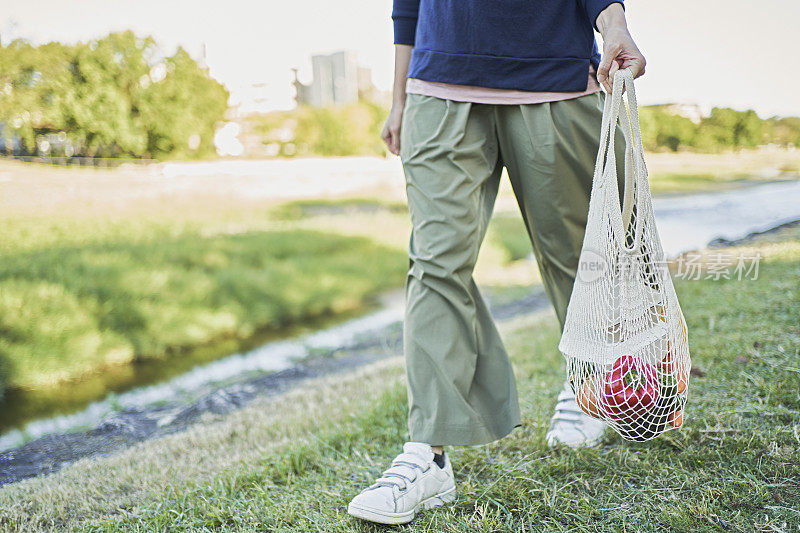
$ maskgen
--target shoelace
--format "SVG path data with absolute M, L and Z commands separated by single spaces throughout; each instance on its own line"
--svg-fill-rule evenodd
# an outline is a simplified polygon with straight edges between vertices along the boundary
M 418 477 L 417 470 L 425 474 L 430 468 L 430 464 L 426 463 L 422 457 L 413 454 L 401 453 L 393 460 L 389 469 L 385 470 L 380 478 L 378 478 L 371 488 L 383 486 L 396 487 L 401 491 L 407 490 L 409 484 L 414 483 Z

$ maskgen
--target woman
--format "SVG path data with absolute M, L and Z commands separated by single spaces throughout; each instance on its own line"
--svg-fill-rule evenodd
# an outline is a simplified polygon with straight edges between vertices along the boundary
M 562 326 L 576 273 L 584 232 L 601 124 L 603 101 L 600 84 L 610 92 L 614 71 L 630 67 L 636 77 L 644 74 L 645 60 L 629 34 L 621 0 L 394 0 L 395 72 L 393 104 L 382 135 L 392 153 L 402 156 L 413 228 L 409 250 L 404 338 L 409 404 L 410 440 L 382 476 L 353 499 L 348 508 L 349 514 L 379 523 L 396 524 L 409 522 L 417 511 L 454 500 L 455 488 L 452 466 L 442 446 L 484 444 L 503 437 L 521 423 L 514 375 L 506 351 L 472 274 L 497 194 L 502 168 L 506 168 L 532 243 L 544 285 Z M 604 429 L 604 424 L 581 413 L 568 384 L 559 396 L 547 443 L 576 446 L 596 444 Z M 603 34 L 603 58 L 598 54 L 593 28 Z M 625 141 L 618 130 L 618 160 L 621 167 Z

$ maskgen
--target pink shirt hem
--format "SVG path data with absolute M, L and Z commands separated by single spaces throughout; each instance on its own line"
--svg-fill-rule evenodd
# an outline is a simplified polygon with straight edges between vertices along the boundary
M 424 95 L 448 100 L 486 104 L 514 105 L 533 104 L 558 101 L 576 98 L 598 92 L 600 87 L 594 76 L 594 69 L 590 69 L 586 91 L 572 92 L 535 92 L 481 87 L 434 82 L 413 78 L 407 79 L 406 88 L 407 93 Z

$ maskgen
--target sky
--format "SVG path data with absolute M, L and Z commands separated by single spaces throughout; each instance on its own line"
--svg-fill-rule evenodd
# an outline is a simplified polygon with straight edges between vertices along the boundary
M 293 106 L 292 68 L 299 68 L 301 80 L 308 82 L 311 75 L 310 55 L 346 49 L 355 50 L 362 65 L 372 68 L 374 84 L 385 90 L 391 86 L 393 53 L 391 15 L 392 0 L 227 0 L 223 2 L 203 0 L 26 0 L 0 0 L 0 38 L 4 44 L 18 36 L 35 42 L 91 40 L 113 31 L 130 29 L 141 35 L 152 35 L 168 54 L 180 44 L 198 59 L 204 42 L 211 74 L 231 89 L 233 104 L 243 100 L 247 108 L 258 97 L 264 109 L 287 109 Z M 755 110 L 762 116 L 800 114 L 800 29 L 800 0 L 673 0 L 664 3 L 651 0 L 628 0 L 626 10 L 630 31 L 647 59 L 647 73 L 636 85 L 641 104 L 677 102 Z

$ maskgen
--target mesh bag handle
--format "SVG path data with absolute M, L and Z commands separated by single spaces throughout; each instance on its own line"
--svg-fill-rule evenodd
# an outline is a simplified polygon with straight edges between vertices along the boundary
M 600 145 L 595 170 L 595 179 L 601 178 L 594 186 L 609 187 L 617 206 L 612 216 L 621 234 L 631 233 L 633 242 L 629 245 L 623 241 L 622 250 L 629 253 L 637 253 L 642 246 L 643 224 L 634 216 L 634 206 L 637 213 L 643 213 L 646 193 L 649 189 L 643 151 L 637 101 L 633 74 L 629 67 L 617 71 L 614 76 L 612 94 L 605 99 Z M 625 183 L 621 209 L 616 177 L 617 173 L 614 132 L 617 122 L 621 123 L 626 146 L 624 173 Z M 627 106 L 623 100 L 623 91 L 629 96 Z

